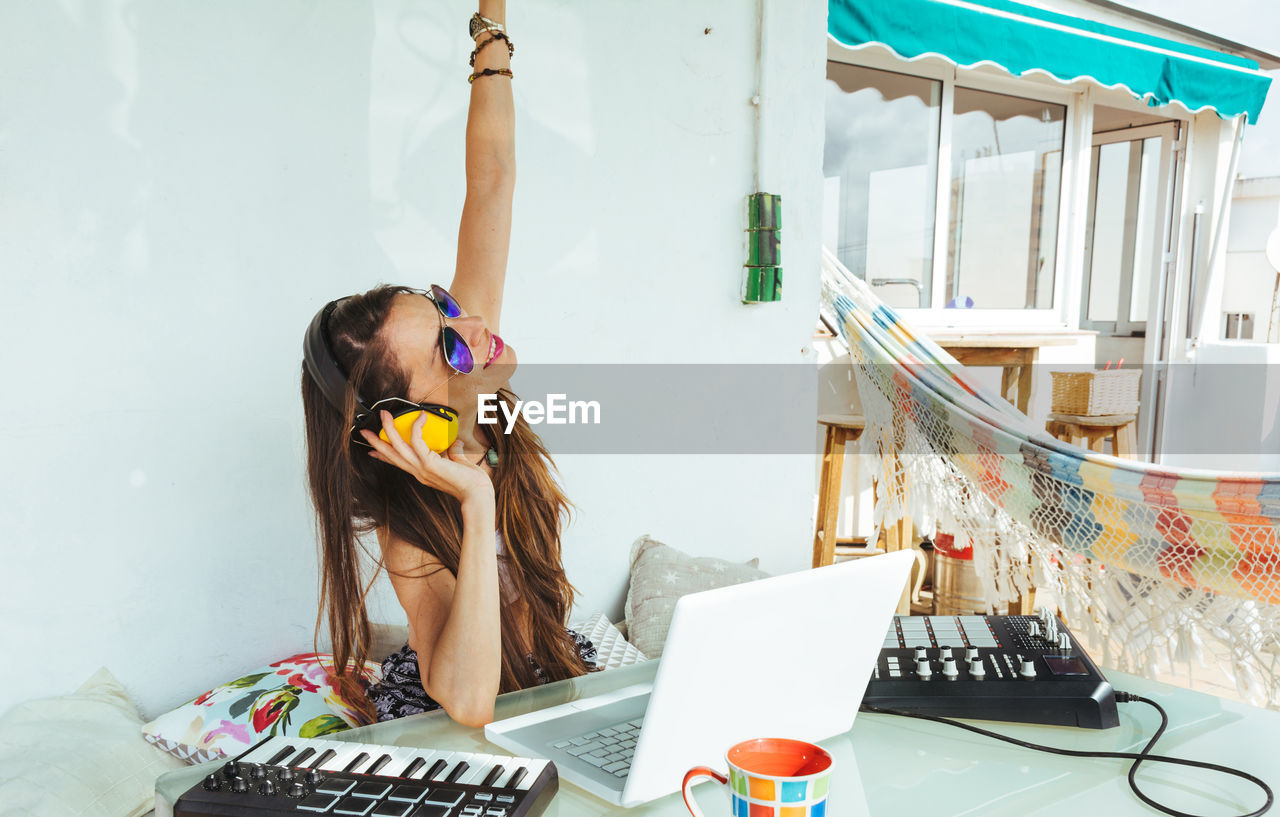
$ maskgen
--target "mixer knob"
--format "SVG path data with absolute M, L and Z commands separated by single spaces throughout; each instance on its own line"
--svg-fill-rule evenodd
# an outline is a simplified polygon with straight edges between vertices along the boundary
M 922 660 L 917 662 L 917 667 L 916 671 L 920 680 L 929 680 L 932 676 L 932 671 L 930 663 L 928 660 Z
M 1036 672 L 1033 659 L 1026 658 L 1022 659 L 1019 673 L 1020 677 L 1030 680 L 1034 680 L 1036 676 Z
M 250 768 L 250 779 L 257 781 L 264 780 L 266 777 L 266 770 L 259 764 L 253 764 Z
M 222 768 L 225 777 L 229 779 L 238 776 L 241 772 L 239 763 L 233 760 L 225 764 Z
M 915 660 L 918 662 L 922 661 L 927 660 L 928 657 L 927 653 L 927 649 L 923 647 L 917 647 L 915 651 Z
M 1060 650 L 1066 651 L 1071 649 L 1071 642 L 1070 637 L 1067 633 L 1063 632 L 1058 635 L 1057 644 Z
M 977 647 L 969 646 L 966 651 L 966 661 L 971 663 L 979 659 L 979 652 Z
M 231 783 L 231 791 L 238 793 L 244 793 L 248 791 L 249 787 L 248 781 L 241 777 L 235 777 Z
M 277 792 L 276 784 L 272 781 L 268 779 L 262 783 L 258 790 L 261 795 L 266 796 L 274 796 Z
M 322 777 L 320 773 L 317 769 L 310 769 L 305 776 L 305 783 L 312 785 L 316 785 L 321 781 Z
M 1028 626 L 1028 635 L 1033 638 L 1040 636 L 1041 632 L 1040 622 L 1032 620 Z
M 306 796 L 306 788 L 301 782 L 294 782 L 289 787 L 286 793 L 288 797 L 295 798 L 300 798 Z
M 952 655 L 950 647 L 941 647 L 939 654 L 939 658 L 944 661 L 950 659 Z
M 985 677 L 985 667 L 984 663 L 981 659 L 977 659 L 969 664 L 969 673 L 971 678 L 975 680 L 983 680 Z
M 943 661 L 942 668 L 942 674 L 949 679 L 954 679 L 958 677 L 958 672 L 955 659 L 951 656 L 947 656 Z
M 284 767 L 279 770 L 277 776 L 279 781 L 284 782 L 288 782 L 294 780 L 296 775 L 294 770 L 289 767 Z
M 217 791 L 220 787 L 220 779 L 217 774 L 210 774 L 203 780 L 203 789 L 211 791 Z

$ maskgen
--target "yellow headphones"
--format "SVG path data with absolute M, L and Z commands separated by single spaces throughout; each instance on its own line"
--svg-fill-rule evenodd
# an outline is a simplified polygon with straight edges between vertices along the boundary
M 442 453 L 452 445 L 458 434 L 458 412 L 451 407 L 432 403 L 417 403 L 398 397 L 382 399 L 370 405 L 356 392 L 357 415 L 350 433 L 354 441 L 367 446 L 359 431 L 363 429 L 376 430 L 381 439 L 390 442 L 379 415 L 382 410 L 388 410 L 393 418 L 393 425 L 405 441 L 409 441 L 413 424 L 424 414 L 428 417 L 422 428 L 422 438 L 431 450 Z M 332 352 L 328 331 L 328 319 L 342 299 L 330 302 L 316 314 L 308 327 L 304 341 L 304 362 L 307 370 L 330 404 L 340 412 L 344 411 L 346 394 L 351 385 Z

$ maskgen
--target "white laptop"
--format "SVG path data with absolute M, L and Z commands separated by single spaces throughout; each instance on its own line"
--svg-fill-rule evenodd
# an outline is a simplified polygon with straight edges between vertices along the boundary
M 612 803 L 631 807 L 679 790 L 684 772 L 698 764 L 722 765 L 723 754 L 733 744 L 754 737 L 783 737 L 815 741 L 850 730 L 888 627 L 909 576 L 914 556 L 905 550 L 689 595 L 679 599 L 654 681 L 492 723 L 484 728 L 488 740 L 518 755 L 552 759 L 564 779 Z

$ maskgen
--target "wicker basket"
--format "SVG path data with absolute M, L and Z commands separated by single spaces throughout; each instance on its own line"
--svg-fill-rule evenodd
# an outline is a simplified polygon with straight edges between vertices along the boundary
M 1081 372 L 1051 372 L 1052 382 L 1052 394 L 1051 413 L 1090 416 L 1134 414 L 1138 411 L 1141 370 L 1137 369 L 1116 369 L 1103 371 Z

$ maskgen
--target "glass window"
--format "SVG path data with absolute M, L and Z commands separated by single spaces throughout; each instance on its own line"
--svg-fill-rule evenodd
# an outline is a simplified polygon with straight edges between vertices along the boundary
M 951 146 L 951 193 L 945 306 L 967 306 L 990 309 L 1047 309 L 1053 306 L 1058 211 L 1066 106 L 959 87 L 955 88 Z
M 1159 237 L 1161 225 L 1157 221 L 1160 208 L 1157 199 L 1159 184 L 1159 170 L 1163 146 L 1161 137 L 1150 137 L 1143 140 L 1141 150 L 1140 191 L 1137 214 L 1137 237 L 1135 241 L 1129 321 L 1145 324 L 1149 304 L 1151 280 L 1158 265 L 1158 243 L 1154 243 L 1149 237 Z
M 1117 320 L 1124 256 L 1124 249 L 1129 225 L 1126 216 L 1129 207 L 1130 145 L 1126 141 L 1094 146 L 1092 153 L 1093 167 L 1096 173 L 1092 241 L 1087 251 L 1091 260 L 1088 291 L 1087 320 L 1093 322 L 1113 322 Z
M 941 91 L 941 82 L 839 63 L 828 62 L 824 172 L 825 179 L 823 241 L 850 271 L 868 280 L 882 299 L 896 307 L 928 307 L 931 299 Z
M 1086 234 L 1082 326 L 1120 336 L 1140 335 L 1144 330 L 1151 297 L 1151 283 L 1161 263 L 1164 222 L 1160 166 L 1167 147 L 1164 135 L 1124 139 L 1125 131 L 1096 134 L 1091 154 L 1091 174 L 1088 225 Z

